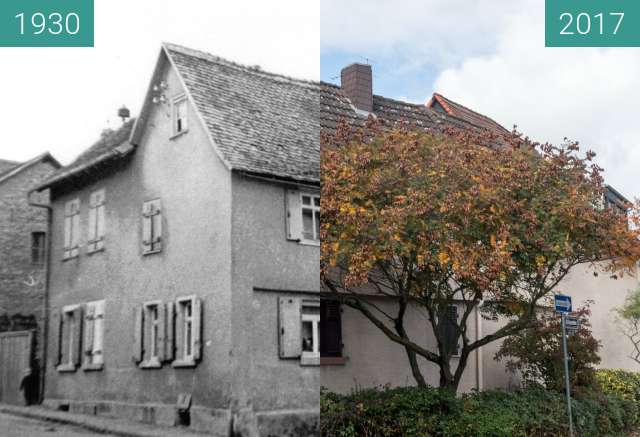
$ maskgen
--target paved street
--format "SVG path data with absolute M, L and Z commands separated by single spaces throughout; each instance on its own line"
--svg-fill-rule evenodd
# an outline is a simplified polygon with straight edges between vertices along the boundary
M 70 425 L 66 425 L 32 419 L 0 413 L 0 436 L 5 437 L 53 437 L 62 436 L 77 437 L 110 436 L 107 434 L 99 434 L 77 427 Z

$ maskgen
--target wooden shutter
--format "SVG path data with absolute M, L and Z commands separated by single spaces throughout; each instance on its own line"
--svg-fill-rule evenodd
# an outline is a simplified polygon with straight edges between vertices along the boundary
M 68 251 L 71 247 L 71 223 L 72 219 L 71 216 L 65 216 L 64 219 L 64 245 L 65 257 L 68 256 Z
M 168 302 L 166 305 L 166 326 L 164 348 L 164 361 L 172 361 L 174 358 L 174 353 L 175 347 L 174 343 L 175 321 L 175 307 L 174 302 Z
M 158 327 L 156 342 L 156 347 L 158 360 L 162 363 L 165 359 L 166 339 L 166 308 L 164 304 L 158 303 L 157 307 Z
M 301 306 L 301 299 L 290 297 L 279 297 L 279 350 L 280 358 L 296 358 L 301 356 L 302 349 Z
M 50 336 L 51 340 L 52 361 L 55 368 L 61 364 L 62 348 L 63 322 L 64 316 L 61 310 L 52 309 L 51 318 L 51 331 L 52 335 Z
M 80 306 L 73 310 L 73 317 L 74 329 L 72 341 L 71 345 L 72 350 L 71 355 L 71 360 L 73 365 L 78 366 L 81 364 L 82 351 L 83 321 L 83 308 Z
M 102 364 L 104 360 L 104 336 L 105 314 L 105 301 L 102 300 L 95 303 L 94 319 L 93 354 L 93 362 L 96 364 Z
M 84 318 L 84 354 L 86 357 L 86 361 L 90 363 L 92 362 L 93 348 L 94 343 L 95 311 L 95 305 L 88 305 L 86 311 Z
M 320 307 L 321 320 L 320 321 L 320 348 L 321 356 L 332 357 L 338 357 L 342 356 L 341 318 L 340 305 L 337 301 L 322 300 Z
M 192 328 L 193 332 L 194 346 L 193 354 L 195 360 L 200 360 L 202 356 L 202 304 L 201 299 L 197 298 L 193 298 L 193 315 Z
M 78 256 L 78 249 L 80 242 L 80 202 L 77 198 L 76 200 L 72 201 L 72 206 L 71 229 L 71 249 L 70 256 Z
M 96 236 L 95 249 L 98 250 L 104 248 L 104 239 L 106 230 L 105 227 L 106 226 L 105 221 L 105 207 L 103 203 L 96 208 Z
M 142 239 L 143 253 L 151 251 L 152 244 L 151 223 L 151 214 L 150 216 L 151 205 L 148 201 L 143 203 L 142 220 Z
M 156 251 L 161 250 L 162 246 L 162 215 L 161 204 L 159 199 L 152 201 L 151 207 L 152 233 L 152 250 Z
M 134 314 L 134 321 L 133 344 L 133 350 L 132 357 L 133 361 L 137 364 L 143 360 L 143 316 L 144 318 L 142 306 L 137 306 L 133 308 Z
M 293 189 L 286 189 L 286 226 L 287 238 L 288 240 L 299 241 L 302 239 L 302 213 L 300 195 L 300 191 Z

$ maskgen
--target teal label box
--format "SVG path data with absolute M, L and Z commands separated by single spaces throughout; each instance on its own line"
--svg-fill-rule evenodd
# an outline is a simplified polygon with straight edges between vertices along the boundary
M 640 47 L 640 0 L 545 0 L 545 47 Z
M 0 0 L 0 46 L 5 47 L 94 47 L 94 0 Z

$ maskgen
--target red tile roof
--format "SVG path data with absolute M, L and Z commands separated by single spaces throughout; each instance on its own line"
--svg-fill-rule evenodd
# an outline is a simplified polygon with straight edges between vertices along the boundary
M 492 119 L 484 115 L 474 111 L 465 106 L 451 100 L 438 93 L 434 93 L 432 97 L 427 104 L 428 107 L 436 109 L 438 104 L 449 115 L 463 120 L 477 126 L 501 132 L 509 132 L 504 127 Z

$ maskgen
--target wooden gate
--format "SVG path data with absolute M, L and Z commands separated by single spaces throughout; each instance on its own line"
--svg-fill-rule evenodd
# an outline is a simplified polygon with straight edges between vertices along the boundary
M 0 332 L 0 402 L 5 403 L 22 405 L 26 402 L 20 387 L 23 379 L 31 369 L 33 353 L 33 331 Z

